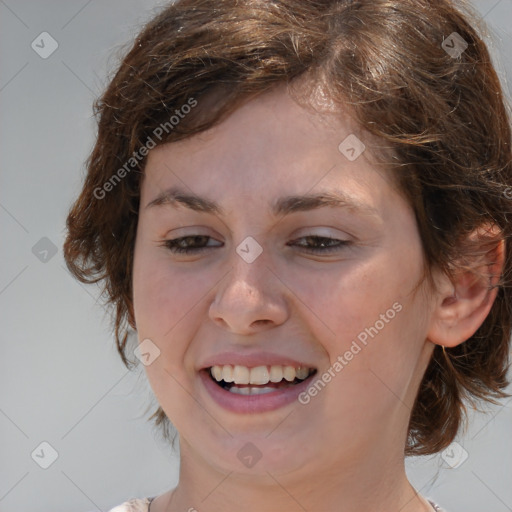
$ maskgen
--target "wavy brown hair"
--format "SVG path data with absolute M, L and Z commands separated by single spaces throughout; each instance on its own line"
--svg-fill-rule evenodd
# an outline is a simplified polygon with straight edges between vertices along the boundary
M 499 227 L 500 235 L 489 246 L 505 240 L 506 260 L 496 299 L 486 320 L 468 341 L 445 351 L 437 345 L 421 383 L 410 419 L 406 455 L 433 454 L 450 444 L 465 419 L 466 401 L 474 405 L 478 398 L 492 402 L 506 394 L 512 307 L 510 280 L 512 261 L 511 228 L 512 181 L 510 121 L 501 86 L 482 36 L 485 28 L 472 8 L 445 0 L 179 0 L 165 8 L 145 26 L 129 49 L 100 99 L 94 105 L 99 127 L 96 142 L 87 163 L 87 173 L 81 193 L 69 212 L 64 253 L 68 269 L 83 283 L 101 282 L 108 305 L 113 307 L 116 343 L 124 364 L 130 369 L 133 363 L 125 356 L 130 327 L 135 327 L 132 302 L 132 263 L 138 216 L 140 181 L 144 171 L 148 143 L 161 144 L 186 138 L 216 125 L 247 100 L 284 83 L 322 84 L 334 104 L 347 107 L 363 131 L 376 137 L 391 156 L 391 169 L 402 191 L 414 209 L 428 271 L 437 268 L 448 273 L 469 259 L 471 248 L 463 242 L 467 234 L 485 223 Z M 151 417 L 168 438 L 170 423 L 160 406 Z M 468 44 L 458 56 L 444 50 L 455 46 L 454 32 Z M 197 106 L 171 126 L 168 119 L 185 111 L 183 107 L 193 100 Z

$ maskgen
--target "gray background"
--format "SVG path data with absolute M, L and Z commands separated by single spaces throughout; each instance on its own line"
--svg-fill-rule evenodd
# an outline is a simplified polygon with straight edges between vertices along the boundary
M 176 485 L 179 457 L 154 434 L 146 419 L 147 404 L 154 402 L 142 368 L 129 374 L 118 357 L 108 321 L 94 286 L 85 287 L 72 279 L 65 268 L 62 253 L 65 216 L 83 180 L 84 162 L 93 144 L 95 126 L 92 117 L 92 101 L 103 88 L 121 44 L 129 42 L 143 22 L 151 17 L 163 2 L 127 0 L 52 0 L 0 0 L 0 163 L 0 220 L 1 234 L 0 307 L 2 311 L 0 377 L 0 512 L 23 511 L 104 511 L 130 497 L 155 495 Z M 487 413 L 472 415 L 471 427 L 456 440 L 469 453 L 466 461 L 454 470 L 439 456 L 408 460 L 407 467 L 413 486 L 452 512 L 512 512 L 512 403 L 505 399 L 502 407 L 487 407 Z M 488 0 L 474 3 L 492 31 L 490 43 L 508 96 L 507 76 L 512 77 L 512 0 Z M 45 30 L 58 42 L 58 49 L 46 59 L 41 58 L 30 45 Z M 47 441 L 59 455 L 47 470 L 38 465 L 50 461 L 50 451 L 39 444 Z

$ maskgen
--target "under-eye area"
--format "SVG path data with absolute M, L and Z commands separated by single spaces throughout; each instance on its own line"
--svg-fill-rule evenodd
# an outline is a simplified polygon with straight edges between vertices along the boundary
M 234 394 L 247 395 L 260 395 L 274 392 L 294 386 L 305 381 L 309 381 L 318 371 L 314 368 L 299 366 L 300 367 L 278 365 L 250 367 L 236 365 L 215 365 L 202 371 L 206 371 L 212 380 L 222 388 Z

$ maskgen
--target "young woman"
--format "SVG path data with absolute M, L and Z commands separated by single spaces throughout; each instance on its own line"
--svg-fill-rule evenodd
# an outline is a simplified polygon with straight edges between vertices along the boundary
M 510 292 L 512 187 L 511 134 L 500 85 L 488 53 L 468 14 L 448 1 L 415 0 L 177 0 L 145 26 L 97 105 L 99 128 L 83 189 L 69 215 L 65 255 L 69 268 L 81 282 L 103 282 L 115 315 L 116 337 L 120 354 L 128 368 L 139 358 L 161 407 L 151 417 L 169 439 L 171 422 L 180 437 L 180 483 L 162 496 L 131 500 L 112 510 L 126 511 L 289 512 L 423 512 L 442 509 L 411 487 L 404 470 L 404 456 L 437 453 L 451 444 L 464 419 L 465 404 L 505 396 L 512 311 Z M 128 347 L 128 330 L 136 330 L 140 346 Z

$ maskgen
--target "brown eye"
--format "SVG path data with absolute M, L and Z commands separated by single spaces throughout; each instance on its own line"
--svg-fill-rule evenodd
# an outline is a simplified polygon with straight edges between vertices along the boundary
M 308 252 L 317 253 L 321 253 L 326 254 L 336 252 L 340 250 L 350 244 L 352 242 L 345 240 L 341 240 L 327 237 L 317 236 L 312 235 L 312 236 L 301 237 L 301 238 L 294 240 L 291 244 L 302 248 Z M 310 242 L 314 242 L 305 245 L 301 243 L 296 242 L 302 240 Z
M 164 244 L 171 252 L 184 254 L 197 253 L 201 252 L 215 246 L 209 246 L 205 245 L 209 239 L 214 240 L 210 237 L 205 235 L 189 235 L 191 236 L 182 237 L 174 239 L 169 240 L 165 240 Z

